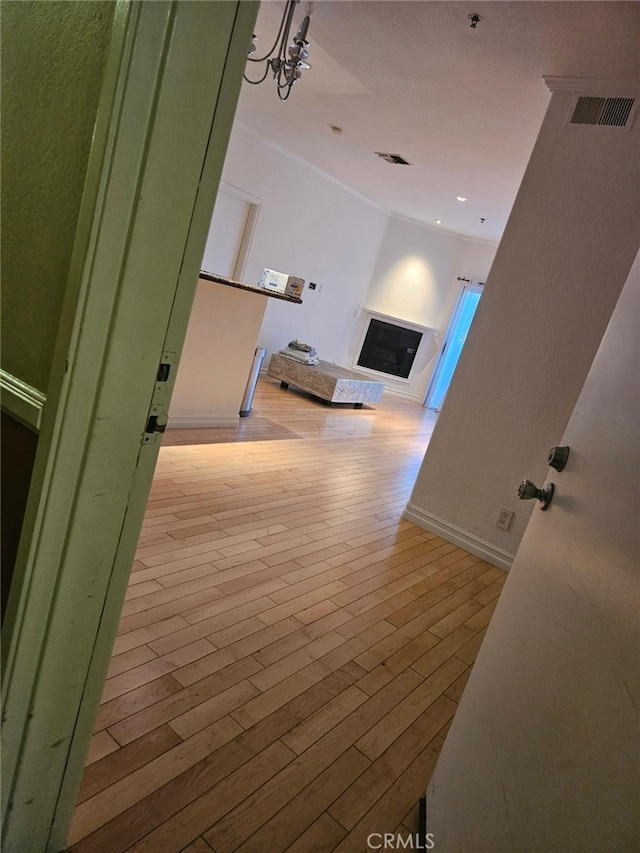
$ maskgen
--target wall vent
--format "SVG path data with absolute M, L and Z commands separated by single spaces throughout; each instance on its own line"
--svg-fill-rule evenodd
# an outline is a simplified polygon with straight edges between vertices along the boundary
M 579 96 L 576 101 L 570 124 L 591 125 L 617 127 L 626 127 L 636 100 L 630 97 L 605 97 Z
M 386 161 L 392 164 L 403 165 L 411 165 L 408 161 L 401 156 L 397 154 L 379 152 L 375 152 L 377 156 Z

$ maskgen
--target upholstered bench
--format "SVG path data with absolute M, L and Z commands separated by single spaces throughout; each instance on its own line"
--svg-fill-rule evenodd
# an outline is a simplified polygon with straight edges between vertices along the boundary
M 374 403 L 380 401 L 384 388 L 384 382 L 364 379 L 362 375 L 322 360 L 319 365 L 305 365 L 275 353 L 271 358 L 267 374 L 281 381 L 281 387 L 287 389 L 290 384 L 315 396 L 328 403 L 351 403 L 356 408 L 362 408 L 364 403 Z

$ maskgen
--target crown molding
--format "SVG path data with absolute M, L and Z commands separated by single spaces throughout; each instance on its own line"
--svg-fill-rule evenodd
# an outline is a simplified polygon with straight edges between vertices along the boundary
M 402 214 L 390 213 L 390 218 L 407 223 L 425 230 L 442 235 L 455 238 L 462 241 L 485 246 L 489 246 L 494 248 L 498 246 L 499 241 L 484 239 L 462 234 L 448 229 L 441 226 L 435 226 L 431 224 L 417 220 Z
M 389 209 L 377 204 L 286 148 L 262 136 L 237 119 L 233 126 L 245 134 L 314 173 L 314 174 L 330 183 L 390 218 L 403 221 L 431 232 L 446 235 L 463 241 L 486 246 L 496 247 L 499 241 L 493 240 L 487 240 L 462 234 L 439 226 L 435 226 L 425 222 L 394 212 Z
M 388 216 L 392 215 L 390 211 L 375 203 L 298 155 L 286 148 L 262 136 L 246 125 L 238 120 L 234 120 L 234 127 L 242 131 L 247 135 L 295 162 L 299 165 L 305 168 L 376 210 Z
M 596 79 L 592 78 L 582 78 L 543 76 L 544 82 L 550 91 L 586 95 L 618 97 L 627 97 L 640 96 L 640 81 Z

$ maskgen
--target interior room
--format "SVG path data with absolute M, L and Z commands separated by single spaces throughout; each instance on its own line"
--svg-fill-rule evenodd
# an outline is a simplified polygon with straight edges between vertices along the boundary
M 633 850 L 637 840 L 637 759 L 633 747 L 633 696 L 637 693 L 636 560 L 637 385 L 632 378 L 638 283 L 638 6 L 630 2 L 302 2 L 291 5 L 301 74 L 284 102 L 270 71 L 259 85 L 250 62 L 270 48 L 287 4 L 242 2 L 15 4 L 3 11 L 4 73 L 3 217 L 6 249 L 3 264 L 3 554 L 4 844 L 17 851 L 346 851 L 430 843 L 442 850 L 588 850 L 600 831 L 617 850 Z M 268 374 L 270 362 L 292 340 L 309 342 L 323 361 L 385 385 L 381 399 L 329 406 Z M 462 295 L 476 295 L 451 384 L 435 388 Z M 265 268 L 305 280 L 300 299 L 275 298 L 258 287 Z M 247 418 L 239 405 L 256 347 L 266 353 Z M 406 362 L 390 364 L 382 335 L 400 329 Z M 24 267 L 35 250 L 48 272 L 24 285 Z M 58 58 L 45 71 L 43 45 Z

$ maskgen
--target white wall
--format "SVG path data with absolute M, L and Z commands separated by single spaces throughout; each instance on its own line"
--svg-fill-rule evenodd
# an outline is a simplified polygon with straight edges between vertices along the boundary
M 437 531 L 501 565 L 510 565 L 531 512 L 531 504 L 516 500 L 517 484 L 525 477 L 536 481 L 545 475 L 547 450 L 559 442 L 640 242 L 637 213 L 638 179 L 636 168 L 640 121 L 632 130 L 564 125 L 572 103 L 572 91 L 554 93 L 493 265 L 460 361 L 425 457 L 406 514 L 417 523 Z M 500 531 L 493 525 L 501 506 L 516 511 L 510 531 Z
M 170 406 L 168 427 L 173 428 L 197 428 L 230 427 L 237 425 L 242 400 L 268 298 L 200 279 L 198 283 Z M 254 217 L 253 204 L 228 192 L 222 185 L 218 193 L 201 266 L 203 271 L 233 279 L 239 277 L 246 253 L 249 226 Z
M 435 359 L 461 286 L 457 276 L 485 280 L 497 248 L 496 244 L 470 240 L 398 217 L 391 217 L 387 226 L 364 307 L 377 312 L 436 330 L 435 336 L 425 335 L 416 359 L 409 384 L 404 384 L 391 379 L 385 381 L 387 386 L 422 402 L 435 364 Z M 351 359 L 357 355 L 357 346 L 368 320 L 363 314 L 354 330 L 350 352 Z
M 168 426 L 172 428 L 207 428 L 236 426 L 239 419 L 239 411 L 252 363 L 259 331 L 268 301 L 276 301 L 264 296 L 200 279 L 197 289 L 170 407 Z
M 458 265 L 463 244 L 461 239 L 453 235 L 425 228 L 416 223 L 395 217 L 390 219 L 380 251 L 367 300 L 366 307 L 376 311 L 430 327 L 439 328 L 452 307 L 451 296 L 456 291 L 455 276 L 461 274 Z
M 638 315 L 640 310 L 640 258 L 639 254 L 561 442 L 571 447 L 568 463 L 563 472 L 548 471 L 557 494 L 546 512 L 533 515 L 437 764 L 428 792 L 429 831 L 435 834 L 436 849 L 450 853 L 486 850 L 502 853 L 544 851 L 639 850 L 640 755 L 637 740 L 637 708 L 640 701 L 639 628 L 637 615 L 639 551 L 638 516 L 640 469 L 638 438 L 640 408 Z
M 459 260 L 459 266 L 463 271 L 465 277 L 475 281 L 486 282 L 488 276 L 498 247 L 498 243 L 483 242 L 476 240 L 469 239 L 464 241 L 461 256 Z
M 265 369 L 271 356 L 295 337 L 315 345 L 321 359 L 352 367 L 367 320 L 366 308 L 437 330 L 437 335 L 425 333 L 409 384 L 385 377 L 385 385 L 422 403 L 441 340 L 460 289 L 456 276 L 485 280 L 497 246 L 471 240 L 384 213 L 288 153 L 265 143 L 236 123 L 232 134 L 223 171 L 223 188 L 216 207 L 205 254 L 211 272 L 233 277 L 238 246 L 248 247 L 242 281 L 257 285 L 265 266 L 305 278 L 302 306 L 272 299 L 265 301 L 262 325 L 256 333 L 255 298 L 245 294 L 219 292 L 215 286 L 200 282 L 172 401 L 170 425 L 187 427 L 228 426 L 237 421 L 237 389 L 243 390 L 255 346 L 266 347 Z M 235 209 L 228 210 L 228 203 L 244 208 L 233 193 L 260 205 L 250 240 L 242 241 Z M 245 344 L 242 355 L 233 359 L 233 375 L 218 371 L 220 347 L 237 347 L 241 339 Z M 312 280 L 318 287 L 314 292 L 307 287 Z M 238 227 L 229 230 L 231 218 Z
M 258 343 L 272 354 L 296 337 L 314 345 L 322 359 L 351 367 L 365 325 L 364 307 L 444 332 L 458 292 L 457 275 L 485 279 L 496 248 L 494 244 L 469 240 L 391 216 L 340 186 L 299 159 L 257 138 L 236 122 L 223 171 L 223 181 L 251 195 L 261 203 L 243 281 L 256 284 L 265 266 L 302 277 L 306 283 L 301 307 L 273 300 L 268 304 Z M 425 342 L 410 387 L 387 379 L 385 383 L 422 402 L 435 360 L 436 346 Z M 318 290 L 308 290 L 308 282 L 317 282 Z
M 365 301 L 371 277 L 387 222 L 387 215 L 316 172 L 300 161 L 257 139 L 237 124 L 233 131 L 223 172 L 223 180 L 259 199 L 261 204 L 243 280 L 250 284 L 257 284 L 264 267 L 302 277 L 306 281 L 302 306 L 270 299 L 257 344 L 267 348 L 269 356 L 295 338 L 307 341 L 316 347 L 321 358 L 345 365 L 353 322 Z M 316 291 L 308 290 L 310 280 L 319 284 Z

